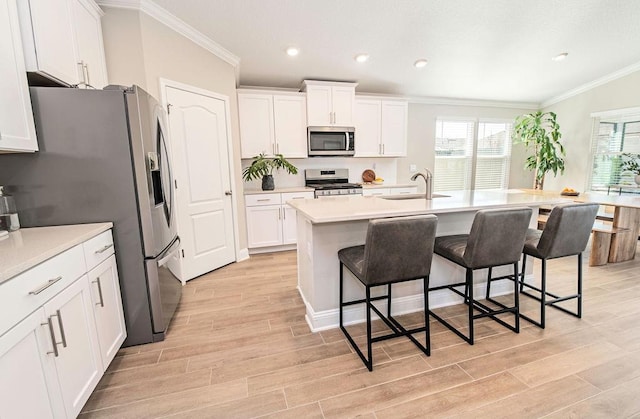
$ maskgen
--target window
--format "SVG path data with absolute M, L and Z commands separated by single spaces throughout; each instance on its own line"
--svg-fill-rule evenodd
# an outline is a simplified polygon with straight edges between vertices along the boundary
M 620 110 L 593 114 L 593 129 L 591 153 L 591 174 L 589 184 L 589 190 L 606 190 L 608 185 L 617 184 L 635 184 L 633 173 L 621 172 L 622 153 L 640 154 L 640 107 Z
M 504 189 L 508 187 L 508 182 L 511 148 L 511 123 L 501 122 L 480 122 L 469 120 L 436 120 L 435 151 L 434 191 L 470 189 Z

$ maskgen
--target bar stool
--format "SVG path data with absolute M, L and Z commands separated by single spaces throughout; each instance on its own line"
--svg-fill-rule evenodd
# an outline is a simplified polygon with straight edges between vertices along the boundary
M 402 217 L 370 220 L 368 226 L 365 244 L 342 249 L 337 252 L 340 263 L 340 328 L 369 371 L 373 370 L 372 343 L 401 336 L 406 336 L 427 355 L 430 355 L 430 344 L 427 289 L 433 254 L 433 248 L 437 222 L 437 217 L 433 215 Z M 392 292 L 393 283 L 422 279 L 425 302 L 424 318 L 426 326 L 406 330 L 391 314 Z M 343 308 L 357 304 L 366 304 L 367 358 L 343 325 Z M 343 267 L 347 268 L 365 286 L 365 298 L 351 301 L 344 301 L 343 282 L 344 282 Z M 371 325 L 371 311 L 374 311 L 393 333 L 372 338 Z M 371 290 L 376 287 L 387 285 L 386 295 L 371 297 Z M 387 305 L 386 316 L 372 303 L 378 300 L 386 300 Z M 423 331 L 427 334 L 423 345 L 412 335 Z
M 474 269 L 490 268 L 488 282 L 490 282 L 491 268 L 504 265 L 513 265 L 515 277 L 518 273 L 518 264 L 532 212 L 531 208 L 512 208 L 510 209 L 480 210 L 476 214 L 469 234 L 444 236 L 436 238 L 434 252 L 452 262 L 466 269 L 466 277 L 464 282 L 430 288 L 429 291 L 447 289 L 456 293 L 464 298 L 464 303 L 468 305 L 468 316 L 469 332 L 467 337 L 441 317 L 430 311 L 431 315 L 450 330 L 470 344 L 474 345 L 474 319 L 488 317 L 519 334 L 519 303 L 518 288 L 514 285 L 514 306 L 508 307 L 503 305 L 498 309 L 494 309 L 474 299 Z M 514 322 L 513 326 L 496 316 L 505 313 L 514 313 Z M 465 286 L 464 293 L 455 287 Z M 474 315 L 474 309 L 481 313 Z
M 579 318 L 582 316 L 582 253 L 587 245 L 593 224 L 599 208 L 599 204 L 579 203 L 568 203 L 554 207 L 542 232 L 532 229 L 528 230 L 523 252 L 522 275 L 519 283 L 521 293 L 540 302 L 540 322 L 521 314 L 522 318 L 540 327 L 545 329 L 545 307 L 548 305 Z M 547 291 L 546 260 L 577 255 L 578 262 L 577 275 L 577 294 L 562 296 Z M 527 255 L 541 260 L 541 284 L 539 288 L 524 281 Z M 571 299 L 577 299 L 577 307 L 575 312 L 554 304 Z M 539 295 L 532 294 L 524 290 L 525 287 L 537 291 Z

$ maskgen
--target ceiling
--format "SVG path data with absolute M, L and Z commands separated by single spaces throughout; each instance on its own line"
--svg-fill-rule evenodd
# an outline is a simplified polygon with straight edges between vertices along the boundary
M 158 5 L 239 57 L 239 85 L 283 88 L 299 88 L 303 79 L 353 81 L 360 83 L 356 91 L 413 96 L 438 97 L 540 103 L 625 68 L 640 68 L 640 0 L 282 0 L 152 0 Z M 359 53 L 367 53 L 371 57 L 367 63 L 357 63 L 353 57 Z M 286 56 L 285 49 L 294 45 L 301 50 L 297 57 Z M 414 68 L 413 63 L 422 57 L 429 62 L 423 69 Z M 568 57 L 561 62 L 551 61 L 552 56 L 568 51 Z

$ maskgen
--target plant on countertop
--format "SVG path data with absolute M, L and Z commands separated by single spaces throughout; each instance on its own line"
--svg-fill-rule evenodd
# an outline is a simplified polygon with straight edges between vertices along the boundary
M 556 114 L 553 112 L 543 112 L 539 111 L 534 113 L 518 116 L 515 121 L 514 130 L 514 142 L 523 144 L 528 149 L 533 148 L 533 154 L 527 157 L 524 168 L 535 171 L 534 178 L 534 189 L 543 190 L 544 176 L 551 170 L 556 176 L 558 171 L 563 174 L 565 167 L 565 163 L 563 158 L 565 154 L 564 148 L 560 142 L 561 135 L 559 125 L 556 120 Z
M 254 156 L 251 164 L 243 170 L 242 176 L 244 181 L 249 181 L 262 178 L 262 190 L 274 190 L 273 171 L 282 169 L 291 174 L 298 174 L 297 168 L 285 159 L 282 154 L 277 154 L 272 158 L 267 157 L 262 153 L 257 156 Z

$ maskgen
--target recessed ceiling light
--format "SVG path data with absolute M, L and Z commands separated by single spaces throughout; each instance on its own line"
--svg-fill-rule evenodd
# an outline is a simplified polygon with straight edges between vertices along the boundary
M 287 47 L 286 53 L 290 56 L 297 56 L 299 53 L 299 49 L 294 47 L 289 47 L 288 49 Z
M 360 63 L 364 63 L 364 62 L 368 61 L 369 57 L 369 55 L 367 54 L 359 54 L 355 56 L 355 60 Z
M 427 64 L 427 60 L 425 59 L 418 59 L 414 64 L 415 67 L 418 68 L 422 68 L 426 66 Z
M 561 61 L 565 59 L 568 55 L 568 53 L 566 52 L 564 52 L 557 55 L 552 58 L 553 61 Z

